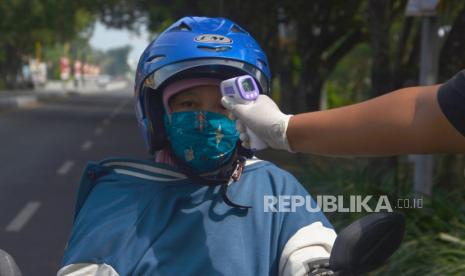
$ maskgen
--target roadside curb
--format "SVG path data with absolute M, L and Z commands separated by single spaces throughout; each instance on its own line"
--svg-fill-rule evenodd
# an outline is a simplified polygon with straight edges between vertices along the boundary
M 4 109 L 21 108 L 32 106 L 37 104 L 38 102 L 38 97 L 35 95 L 18 95 L 14 96 L 7 96 L 1 97 L 0 95 L 0 110 Z
M 101 87 L 89 85 L 85 87 L 78 88 L 74 87 L 68 87 L 65 89 L 58 87 L 54 87 L 57 89 L 38 88 L 40 89 L 32 90 L 0 91 L 0 111 L 11 109 L 18 109 L 36 106 L 41 102 L 53 99 L 62 98 L 66 98 L 71 96 L 104 93 L 110 93 L 115 90 L 122 89 L 129 86 L 127 81 L 117 81 L 104 87 Z
M 35 106 L 41 102 L 51 99 L 58 98 L 65 98 L 71 95 L 80 94 L 76 91 L 71 90 L 62 92 L 60 91 L 34 90 L 24 90 L 22 91 L 15 91 L 17 92 L 6 91 L 4 92 L 0 91 L 0 111 L 5 110 L 26 108 Z

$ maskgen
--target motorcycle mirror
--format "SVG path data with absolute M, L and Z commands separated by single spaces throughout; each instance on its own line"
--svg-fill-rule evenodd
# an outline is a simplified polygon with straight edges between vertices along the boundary
M 335 272 L 339 272 L 339 275 L 359 275 L 375 269 L 383 264 L 395 251 L 399 247 L 404 235 L 405 225 L 405 220 L 400 213 L 374 213 L 357 220 L 339 232 L 332 249 L 329 262 L 330 268 Z
M 13 258 L 13 257 L 3 250 L 0 249 L 0 276 L 21 276 L 22 274 Z

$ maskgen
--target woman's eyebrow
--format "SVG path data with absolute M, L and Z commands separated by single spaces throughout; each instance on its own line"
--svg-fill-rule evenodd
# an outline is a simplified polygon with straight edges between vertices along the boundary
M 176 98 L 180 100 L 184 99 L 185 98 L 191 98 L 195 96 L 193 92 L 189 91 L 190 92 L 184 92 L 177 97 Z
M 192 99 L 193 96 L 191 92 L 186 92 L 181 94 L 174 96 L 176 97 L 173 97 L 168 101 L 173 102 L 177 102 L 185 100 L 189 100 Z

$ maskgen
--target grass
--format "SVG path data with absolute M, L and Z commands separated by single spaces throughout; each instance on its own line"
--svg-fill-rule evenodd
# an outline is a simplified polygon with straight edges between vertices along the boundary
M 432 197 L 424 199 L 424 208 L 410 209 L 400 209 L 394 210 L 403 213 L 406 219 L 406 231 L 403 243 L 398 250 L 388 261 L 384 266 L 369 275 L 465 275 L 465 191 L 463 167 L 456 164 L 463 164 L 464 156 L 456 156 L 452 158 L 441 156 L 435 171 L 436 177 Z M 294 174 L 306 187 L 313 196 L 320 194 L 341 195 L 387 195 L 392 203 L 398 198 L 413 198 L 412 189 L 412 177 L 411 166 L 405 157 L 376 159 L 338 159 L 299 155 L 269 151 L 261 153 L 259 157 L 273 162 Z M 338 231 L 366 213 L 328 213 L 327 216 Z M 444 165 L 443 159 L 455 161 L 448 166 Z

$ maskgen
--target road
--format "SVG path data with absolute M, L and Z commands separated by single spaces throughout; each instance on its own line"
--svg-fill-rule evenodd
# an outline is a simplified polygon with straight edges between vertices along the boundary
M 75 198 L 81 172 L 88 160 L 99 160 L 112 156 L 147 157 L 134 115 L 131 94 L 128 90 L 107 91 L 96 94 L 77 95 L 64 97 L 51 98 L 31 107 L 0 112 L 0 247 L 10 253 L 15 259 L 24 275 L 55 275 L 59 267 L 66 242 L 71 229 Z

